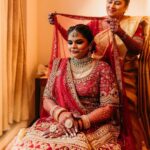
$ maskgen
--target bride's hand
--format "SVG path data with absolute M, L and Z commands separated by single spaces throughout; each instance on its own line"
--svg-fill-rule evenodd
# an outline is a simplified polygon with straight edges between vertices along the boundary
M 49 128 L 45 131 L 44 132 L 42 135 L 43 137 L 48 138 L 56 138 L 66 134 L 66 131 L 64 126 L 57 122 L 55 122 L 51 124 Z
M 73 137 L 76 136 L 80 129 L 80 127 L 78 121 L 80 119 L 71 112 L 62 112 L 59 117 L 59 124 L 60 122 L 63 126 L 64 125 L 66 131 L 66 135 L 69 136 Z

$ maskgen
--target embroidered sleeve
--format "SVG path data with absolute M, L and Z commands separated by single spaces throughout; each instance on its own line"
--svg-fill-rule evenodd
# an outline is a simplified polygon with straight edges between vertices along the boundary
M 54 84 L 57 71 L 60 61 L 61 60 L 57 58 L 57 59 L 54 60 L 51 73 L 50 73 L 46 86 L 44 90 L 43 97 L 49 99 L 55 100 L 54 89 L 53 91 L 54 87 Z
M 110 104 L 114 106 L 118 106 L 119 104 L 119 94 L 117 86 L 115 79 L 115 77 L 110 67 L 107 63 L 102 63 L 102 67 L 100 75 L 100 106 L 104 106 L 108 104 Z

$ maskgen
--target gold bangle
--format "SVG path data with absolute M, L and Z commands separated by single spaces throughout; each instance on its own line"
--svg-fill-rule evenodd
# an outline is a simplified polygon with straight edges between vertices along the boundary
M 84 129 L 86 129 L 90 128 L 91 125 L 88 115 L 82 115 L 81 118 L 83 123 Z
M 61 107 L 62 108 L 56 109 L 55 109 L 54 114 L 54 118 L 57 122 L 59 117 L 59 116 L 61 113 L 66 111 L 66 109 Z
M 52 117 L 53 117 L 54 110 L 60 106 L 56 105 L 55 106 L 51 108 L 49 112 Z

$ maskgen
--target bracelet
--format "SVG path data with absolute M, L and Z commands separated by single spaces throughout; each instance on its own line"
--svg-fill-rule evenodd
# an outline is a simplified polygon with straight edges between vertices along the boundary
M 54 117 L 53 117 L 57 122 L 58 120 L 58 119 L 61 113 L 66 111 L 66 109 L 61 107 L 61 108 L 55 110 L 54 113 Z
M 86 129 L 90 128 L 91 125 L 88 115 L 82 115 L 81 118 L 83 123 L 84 129 Z
M 53 116 L 54 110 L 60 106 L 56 105 L 55 106 L 51 108 L 49 112 L 51 116 Z
M 78 122 L 79 130 L 82 130 L 83 128 L 83 124 L 82 119 L 79 119 Z

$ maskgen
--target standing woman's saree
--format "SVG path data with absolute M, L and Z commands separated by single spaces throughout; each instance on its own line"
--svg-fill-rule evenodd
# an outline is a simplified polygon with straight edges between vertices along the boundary
M 140 116 L 139 118 L 138 113 L 137 106 L 138 100 L 139 98 L 141 102 L 141 97 L 137 97 L 138 90 L 141 90 L 141 85 L 137 88 L 139 76 L 138 77 L 138 72 L 140 72 L 139 67 L 139 56 L 137 55 L 132 54 L 132 51 L 127 49 L 123 42 L 122 41 L 119 37 L 115 35 L 115 41 L 113 40 L 112 35 L 109 29 L 107 29 L 103 31 L 96 35 L 95 40 L 97 44 L 98 49 L 96 53 L 95 53 L 93 57 L 100 57 L 109 61 L 115 71 L 118 82 L 118 86 L 122 81 L 122 86 L 123 87 L 119 86 L 121 90 L 122 96 L 121 95 L 123 107 L 125 108 L 123 115 L 124 120 L 123 122 L 127 128 L 125 130 L 127 131 L 128 135 L 133 136 L 134 141 L 136 146 L 136 149 L 142 149 L 144 143 L 148 145 L 148 139 L 149 135 L 147 133 L 147 138 L 144 130 L 149 130 L 149 127 L 144 129 L 141 121 L 140 120 Z M 126 33 L 132 37 L 137 38 L 137 40 L 139 40 L 143 38 L 142 32 L 142 28 L 141 24 L 142 20 L 143 22 L 142 17 L 125 17 L 121 20 L 120 24 Z M 118 56 L 114 57 L 116 48 L 117 50 L 118 48 Z M 145 99 L 145 103 L 149 103 L 148 99 Z M 119 63 L 116 62 L 120 61 L 120 66 L 116 64 L 119 64 Z M 146 115 L 149 113 L 147 112 L 144 114 Z M 147 125 L 149 126 L 149 124 L 147 121 Z M 145 49 L 142 53 L 144 52 L 145 54 Z M 120 73 L 120 69 L 121 71 L 123 73 Z M 149 80 L 146 81 L 149 82 Z
M 150 149 L 150 115 L 150 17 L 143 17 L 144 27 L 144 34 L 145 40 L 143 46 L 143 50 L 140 56 L 139 61 L 139 65 L 138 82 L 138 111 L 141 125 L 143 126 L 145 132 L 144 133 L 147 140 L 146 139 L 147 143 Z

